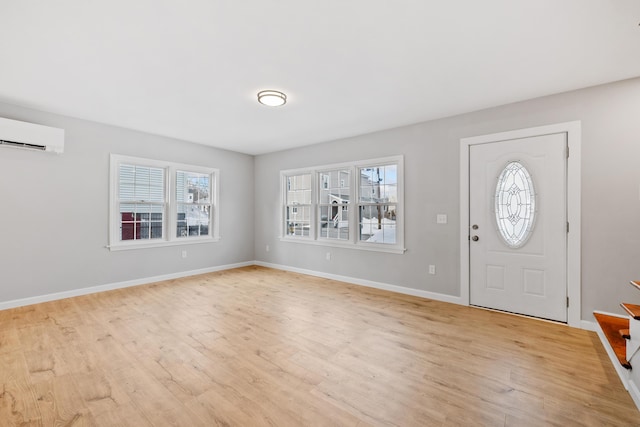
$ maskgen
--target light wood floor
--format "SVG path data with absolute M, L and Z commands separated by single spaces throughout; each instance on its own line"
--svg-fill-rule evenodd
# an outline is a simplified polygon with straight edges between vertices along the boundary
M 249 267 L 9 310 L 0 311 L 0 425 L 79 426 L 83 425 L 273 426 L 365 426 L 369 425 L 428 426 L 640 426 L 640 413 L 621 384 L 595 333 L 537 320 L 417 298 L 292 273 L 258 267 Z

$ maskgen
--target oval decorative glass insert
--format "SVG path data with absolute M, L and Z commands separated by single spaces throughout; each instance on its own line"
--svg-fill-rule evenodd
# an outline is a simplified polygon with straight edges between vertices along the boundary
M 519 161 L 514 161 L 507 164 L 498 178 L 495 195 L 495 216 L 499 232 L 505 243 L 512 248 L 517 248 L 524 245 L 532 233 L 535 219 L 535 195 L 533 182 L 530 173 Z

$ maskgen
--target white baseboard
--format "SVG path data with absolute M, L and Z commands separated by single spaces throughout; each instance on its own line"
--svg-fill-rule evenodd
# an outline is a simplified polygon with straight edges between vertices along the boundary
M 84 295 L 112 290 L 152 283 L 162 281 L 208 273 L 236 268 L 254 265 L 254 261 L 245 262 L 218 266 L 169 274 L 143 278 L 120 282 L 54 293 L 14 300 L 0 302 L 0 310 L 30 305 Z
M 464 305 L 460 297 L 426 291 L 400 286 L 351 277 L 304 269 L 277 264 L 268 263 L 260 261 L 254 261 L 255 265 L 303 274 L 359 285 L 403 294 L 421 297 L 460 305 Z
M 398 293 L 420 297 L 461 305 L 467 305 L 461 297 L 421 290 L 390 284 L 334 274 L 259 261 L 248 261 L 244 262 L 224 265 L 201 269 L 155 276 L 108 284 L 19 299 L 6 301 L 0 301 L 0 310 L 24 306 L 105 291 L 135 286 L 196 275 L 254 265 L 300 273 L 344 282 Z M 594 321 L 581 320 L 580 328 L 592 331 L 597 331 L 597 325 Z
M 593 321 L 581 320 L 580 327 L 580 329 L 596 332 L 597 332 L 597 326 L 596 322 Z

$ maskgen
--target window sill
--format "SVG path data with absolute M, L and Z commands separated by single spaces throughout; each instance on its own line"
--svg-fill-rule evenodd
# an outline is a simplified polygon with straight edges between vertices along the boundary
M 380 252 L 398 254 L 404 254 L 407 249 L 397 245 L 390 245 L 371 243 L 359 243 L 343 242 L 324 240 L 315 240 L 299 237 L 280 237 L 280 241 L 285 242 L 307 244 L 307 245 L 331 247 L 374 252 Z
M 181 239 L 170 241 L 159 241 L 151 243 L 143 243 L 137 242 L 129 244 L 118 243 L 118 244 L 110 245 L 104 246 L 111 251 L 131 250 L 153 248 L 163 247 L 180 246 L 196 244 L 213 243 L 220 241 L 220 237 L 212 238 L 213 237 L 198 238 L 194 238 L 188 239 Z

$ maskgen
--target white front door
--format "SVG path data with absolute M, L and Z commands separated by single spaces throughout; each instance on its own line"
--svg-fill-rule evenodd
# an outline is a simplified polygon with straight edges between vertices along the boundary
M 567 320 L 567 135 L 565 132 L 475 145 L 469 148 L 469 220 L 470 304 L 564 322 Z

